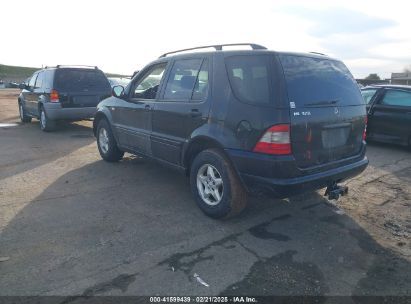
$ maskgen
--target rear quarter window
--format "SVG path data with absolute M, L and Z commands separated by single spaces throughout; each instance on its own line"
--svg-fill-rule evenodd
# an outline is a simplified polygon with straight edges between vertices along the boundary
M 317 104 L 322 105 L 335 101 L 335 105 L 341 106 L 365 104 L 357 84 L 349 71 L 343 63 L 339 61 L 326 58 L 307 57 L 295 55 L 279 55 L 280 60 L 283 68 L 286 82 L 289 101 L 294 102 L 297 107 L 311 106 Z
M 31 89 L 33 89 L 35 85 L 36 80 L 38 75 L 38 73 L 37 73 L 33 74 L 33 75 L 29 81 L 29 83 L 28 84 Z
M 366 104 L 369 104 L 374 96 L 377 90 L 378 89 L 363 89 L 365 90 L 361 90 L 361 93 L 363 97 Z
M 41 88 L 42 88 L 43 84 L 44 74 L 46 73 L 42 72 L 39 72 L 39 73 L 36 80 L 35 87 L 36 89 Z
M 49 90 L 53 88 L 53 71 L 51 70 L 46 70 L 45 72 L 44 70 L 44 75 L 43 86 L 44 88 Z
M 64 91 L 93 91 L 110 90 L 111 87 L 108 81 L 106 76 L 99 70 L 73 69 L 57 69 L 55 73 L 55 85 L 56 89 Z
M 236 97 L 241 101 L 252 104 L 268 104 L 272 102 L 272 96 L 271 63 L 274 57 L 267 55 L 249 56 L 243 55 L 238 56 L 233 56 L 225 58 L 226 67 L 231 87 Z

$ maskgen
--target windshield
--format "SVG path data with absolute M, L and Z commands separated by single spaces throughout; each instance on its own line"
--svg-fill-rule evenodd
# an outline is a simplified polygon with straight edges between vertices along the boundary
M 73 69 L 57 69 L 55 77 L 55 85 L 56 89 L 64 91 L 87 91 L 106 90 L 110 90 L 110 85 L 105 75 L 99 70 Z
M 108 78 L 109 82 L 110 82 L 111 86 L 119 85 L 123 85 L 121 86 L 126 87 L 130 81 L 130 79 L 126 78 Z
M 342 62 L 325 58 L 321 58 L 307 57 L 295 55 L 280 55 L 279 57 L 283 68 L 287 86 L 289 101 L 294 103 L 295 107 L 338 106 L 354 105 L 365 104 L 357 84 L 349 71 Z

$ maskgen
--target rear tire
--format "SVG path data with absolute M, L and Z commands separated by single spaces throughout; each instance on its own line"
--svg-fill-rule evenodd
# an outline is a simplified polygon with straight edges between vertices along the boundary
M 24 123 L 30 123 L 32 120 L 32 118 L 28 116 L 27 115 L 23 104 L 20 100 L 18 103 L 19 109 L 19 113 L 21 122 Z
M 97 129 L 96 135 L 97 139 L 97 145 L 99 152 L 101 156 L 105 161 L 112 162 L 116 162 L 122 159 L 125 153 L 119 149 L 116 142 L 109 124 L 106 119 L 101 119 L 98 124 Z
M 208 216 L 214 218 L 229 218 L 241 212 L 247 206 L 247 193 L 242 184 L 237 174 L 231 164 L 221 151 L 217 149 L 208 149 L 199 153 L 192 162 L 190 172 L 190 184 L 192 192 L 200 209 Z
M 48 118 L 43 106 L 40 106 L 39 112 L 39 116 L 40 126 L 41 130 L 45 132 L 49 132 L 54 131 L 56 126 L 56 122 L 55 121 Z

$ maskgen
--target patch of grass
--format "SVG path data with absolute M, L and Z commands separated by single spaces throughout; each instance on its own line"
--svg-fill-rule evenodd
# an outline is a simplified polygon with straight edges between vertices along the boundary
M 4 65 L 0 64 L 0 79 L 4 81 L 5 82 L 9 82 L 13 81 L 16 82 L 20 82 L 32 75 L 35 71 L 39 70 L 41 68 L 30 67 L 26 67 L 14 66 Z

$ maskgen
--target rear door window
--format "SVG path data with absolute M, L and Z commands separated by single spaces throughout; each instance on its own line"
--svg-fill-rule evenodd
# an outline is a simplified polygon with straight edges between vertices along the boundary
M 394 90 L 388 90 L 385 94 L 383 98 L 381 103 L 385 105 L 396 106 L 400 106 L 411 107 L 411 92 L 400 91 Z
M 369 104 L 374 96 L 377 90 L 378 89 L 364 89 L 366 90 L 361 90 L 361 93 L 363 97 L 366 104 Z
M 207 91 L 209 84 L 209 72 L 208 59 L 205 59 L 202 64 L 201 68 L 198 74 L 197 79 L 192 96 L 191 100 L 196 101 L 202 100 L 206 97 Z
M 55 85 L 58 90 L 67 91 L 91 91 L 110 90 L 110 85 L 105 75 L 99 70 L 75 69 L 57 69 L 55 73 Z
M 296 107 L 319 107 L 329 105 L 335 105 L 340 106 L 364 104 L 364 100 L 361 95 L 357 84 L 349 71 L 342 62 L 326 58 L 307 57 L 296 55 L 279 55 L 280 60 L 283 68 L 287 86 L 289 101 L 294 103 Z
M 261 55 L 257 56 L 246 56 L 233 56 L 226 58 L 226 66 L 229 78 L 230 84 L 235 96 L 240 100 L 247 103 L 256 104 L 266 104 L 270 103 L 272 98 L 271 87 L 271 77 L 270 68 L 272 59 L 272 56 Z
M 197 59 L 191 59 L 179 60 L 175 61 L 175 62 L 168 78 L 164 94 L 164 100 L 190 100 L 192 96 L 194 88 L 196 84 L 199 73 L 203 59 L 199 58 Z

